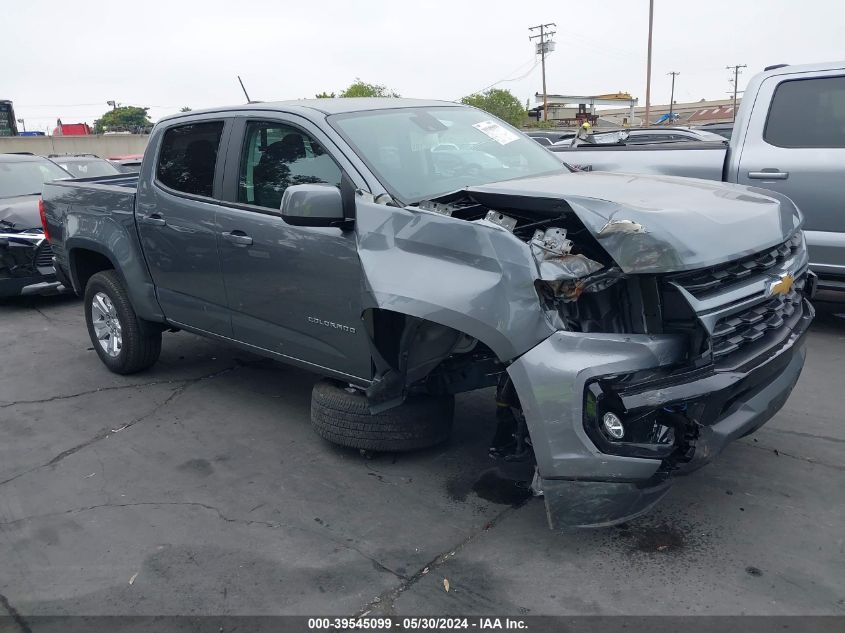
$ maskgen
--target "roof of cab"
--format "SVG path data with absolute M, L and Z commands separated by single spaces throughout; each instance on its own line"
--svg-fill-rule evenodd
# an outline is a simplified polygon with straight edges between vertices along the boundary
M 760 75 L 767 77 L 775 75 L 796 74 L 832 70 L 837 70 L 845 68 L 845 61 L 839 61 L 837 62 L 832 62 L 814 63 L 794 65 L 786 64 L 780 64 L 768 67 L 769 69 L 761 72 Z
M 268 102 L 254 102 L 249 104 L 221 107 L 185 112 L 164 117 L 159 121 L 166 121 L 194 115 L 210 113 L 222 113 L 230 111 L 242 111 L 246 110 L 294 112 L 308 110 L 322 113 L 327 115 L 366 111 L 419 107 L 453 107 L 462 105 L 453 102 L 445 101 L 404 98 L 383 98 L 340 98 L 308 99 Z
M 38 155 L 34 155 L 30 153 L 0 153 L 0 162 L 38 162 L 46 160 L 44 157 Z

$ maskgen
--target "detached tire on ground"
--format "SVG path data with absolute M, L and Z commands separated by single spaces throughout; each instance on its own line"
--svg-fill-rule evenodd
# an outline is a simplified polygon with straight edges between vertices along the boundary
M 374 415 L 369 412 L 366 395 L 334 381 L 326 379 L 315 384 L 312 392 L 311 409 L 311 421 L 317 433 L 329 442 L 347 447 L 382 452 L 412 451 L 436 445 L 446 440 L 450 435 L 454 411 L 454 396 L 414 396 L 398 407 Z
M 147 368 L 154 364 L 160 356 L 162 329 L 155 324 L 138 318 L 130 302 L 128 295 L 117 273 L 111 270 L 96 273 L 89 280 L 86 286 L 84 300 L 84 308 L 87 327 L 94 348 L 101 360 L 111 372 L 122 374 L 131 374 Z

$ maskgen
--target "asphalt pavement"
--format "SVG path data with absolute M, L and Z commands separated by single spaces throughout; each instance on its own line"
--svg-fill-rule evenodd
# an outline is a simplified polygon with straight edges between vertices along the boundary
M 150 370 L 127 378 L 108 373 L 93 351 L 84 326 L 81 302 L 72 296 L 18 299 L 0 304 L 0 334 L 4 343 L 0 376 L 0 613 L 14 614 L 21 623 L 32 615 L 363 614 L 845 614 L 845 430 L 841 402 L 845 386 L 845 304 L 819 302 L 803 376 L 783 410 L 760 431 L 731 445 L 715 463 L 679 481 L 656 511 L 620 527 L 558 534 L 547 529 L 543 503 L 499 476 L 485 450 L 493 431 L 495 405 L 490 390 L 458 396 L 454 437 L 441 447 L 412 454 L 366 456 L 327 444 L 311 431 L 308 414 L 311 386 L 318 377 L 185 333 L 165 334 L 161 361 Z

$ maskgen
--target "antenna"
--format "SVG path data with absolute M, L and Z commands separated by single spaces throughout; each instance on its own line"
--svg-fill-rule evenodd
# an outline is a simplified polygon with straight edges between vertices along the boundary
M 241 87 L 247 100 L 247 103 L 253 103 L 250 99 L 250 98 L 239 75 L 237 77 Z

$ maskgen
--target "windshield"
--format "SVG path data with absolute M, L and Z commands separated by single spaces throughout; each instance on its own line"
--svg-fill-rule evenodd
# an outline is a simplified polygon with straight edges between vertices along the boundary
M 122 173 L 108 161 L 93 158 L 89 160 L 83 160 L 63 161 L 60 159 L 54 159 L 58 165 L 72 174 L 76 178 L 106 176 Z
M 40 194 L 44 183 L 54 180 L 70 179 L 72 176 L 58 166 L 47 160 L 34 161 L 28 160 L 17 162 L 0 162 L 0 198 L 19 196 L 33 194 Z
M 432 198 L 468 186 L 543 174 L 568 171 L 558 159 L 532 139 L 487 113 L 468 107 L 420 107 L 360 112 L 331 116 L 328 120 L 379 178 L 390 194 L 406 204 Z

